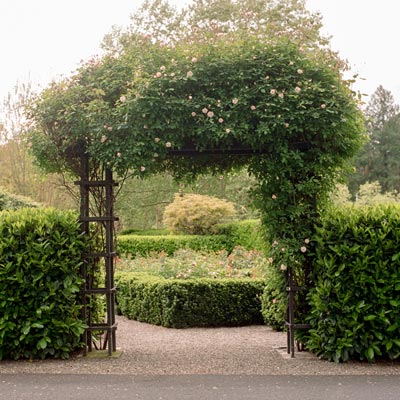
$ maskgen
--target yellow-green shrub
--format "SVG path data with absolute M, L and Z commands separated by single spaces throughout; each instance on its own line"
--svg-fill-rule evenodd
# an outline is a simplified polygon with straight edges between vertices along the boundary
M 175 233 L 198 234 L 206 234 L 211 233 L 211 228 L 217 224 L 225 222 L 231 219 L 235 214 L 235 209 L 233 204 L 228 201 L 205 195 L 191 194 L 176 194 L 173 202 L 167 206 L 164 212 L 163 222 L 165 226 Z

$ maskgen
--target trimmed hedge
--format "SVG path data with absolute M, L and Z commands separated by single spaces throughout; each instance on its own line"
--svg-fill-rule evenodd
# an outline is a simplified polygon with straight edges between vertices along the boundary
M 240 246 L 250 250 L 256 249 L 262 251 L 266 250 L 267 240 L 263 234 L 260 220 L 244 220 L 240 221 L 236 221 L 228 223 L 216 225 L 214 229 L 215 234 L 224 235 L 228 237 L 231 242 L 231 247 Z
M 67 358 L 70 353 L 81 346 L 81 337 L 86 324 L 80 319 L 81 308 L 78 297 L 82 281 L 79 275 L 81 255 L 85 245 L 84 239 L 80 233 L 76 214 L 48 209 L 22 209 L 17 211 L 4 211 L 0 213 L 0 359 L 39 358 L 51 357 L 60 358 Z
M 115 277 L 119 289 L 117 296 L 119 306 L 123 315 L 131 319 L 166 327 L 179 328 L 213 326 L 236 326 L 262 323 L 260 298 L 264 285 L 264 280 L 246 279 L 211 279 L 205 278 L 182 280 L 172 280 L 136 272 L 118 272 Z
M 165 252 L 167 255 L 172 256 L 176 250 L 181 249 L 188 248 L 199 251 L 203 250 L 210 251 L 218 251 L 224 249 L 231 253 L 232 249 L 231 244 L 228 238 L 224 235 L 202 236 L 204 235 L 179 235 L 157 236 L 125 235 L 118 235 L 118 251 L 120 255 L 134 257 L 138 255 L 141 256 L 146 256 L 154 252 Z
M 331 211 L 324 216 L 323 224 L 318 228 L 315 238 L 315 266 L 316 286 L 309 295 L 311 329 L 308 334 L 307 347 L 321 357 L 338 362 L 356 359 L 373 361 L 378 357 L 395 359 L 400 355 L 400 206 L 379 206 L 381 207 L 344 208 Z

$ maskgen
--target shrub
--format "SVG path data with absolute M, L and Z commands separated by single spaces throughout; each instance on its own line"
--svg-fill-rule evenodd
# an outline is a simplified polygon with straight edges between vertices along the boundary
M 122 314 L 131 319 L 172 328 L 182 328 L 198 326 L 236 326 L 261 323 L 260 301 L 259 297 L 262 292 L 264 284 L 263 279 L 212 279 L 204 278 L 184 280 L 168 279 L 136 272 L 118 272 L 115 278 L 119 289 L 117 297 L 119 306 Z
M 261 310 L 265 324 L 279 331 L 283 330 L 285 321 L 287 305 L 288 304 L 286 288 L 287 284 L 285 277 L 281 272 L 271 267 L 267 272 L 265 279 L 265 285 L 261 299 Z
M 308 335 L 307 347 L 321 357 L 338 362 L 356 359 L 372 361 L 379 357 L 394 359 L 400 357 L 400 208 L 395 206 L 365 207 L 367 208 L 349 207 L 335 210 L 326 214 L 322 225 L 318 229 L 315 238 L 315 272 L 316 286 L 309 295 L 311 309 L 309 321 L 312 327 Z
M 137 257 L 134 259 L 119 259 L 116 266 L 118 270 L 125 271 L 145 272 L 149 274 L 169 278 L 183 279 L 204 277 L 213 278 L 241 278 L 245 277 L 258 278 L 264 277 L 269 267 L 268 262 L 262 254 L 255 250 L 249 251 L 239 247 L 235 247 L 230 255 L 226 250 L 217 252 L 201 252 L 188 249 L 180 249 L 175 252 L 173 257 L 169 257 L 164 253 L 159 253 L 145 257 Z
M 265 234 L 262 230 L 261 223 L 259 220 L 244 220 L 240 221 L 235 221 L 223 224 L 217 224 L 213 229 L 214 234 L 219 234 L 226 235 L 230 239 L 232 243 L 232 247 L 239 246 L 243 247 L 249 250 L 255 249 L 264 251 L 266 247 L 266 241 Z
M 199 250 L 216 251 L 225 249 L 230 252 L 232 249 L 231 244 L 227 237 L 223 235 L 202 236 L 194 235 L 179 235 L 157 236 L 125 235 L 120 235 L 118 238 L 118 252 L 123 256 L 129 256 L 133 257 L 140 256 L 148 256 L 153 252 L 158 253 L 162 252 L 171 256 L 179 249 L 189 248 L 193 250 Z
M 234 205 L 228 201 L 209 196 L 194 194 L 176 194 L 173 202 L 165 208 L 163 220 L 165 226 L 175 233 L 180 233 L 202 235 L 212 233 L 212 227 L 219 223 L 225 222 L 233 217 L 235 213 Z
M 48 357 L 67 358 L 71 352 L 81 346 L 80 338 L 85 328 L 84 322 L 80 319 L 81 308 L 78 297 L 82 281 L 79 275 L 81 256 L 85 244 L 77 223 L 77 217 L 74 213 L 43 209 L 23 209 L 16 211 L 3 211 L 0 215 L 0 358 L 43 358 Z
M 130 229 L 125 229 L 120 232 L 119 231 L 119 235 L 129 235 L 150 236 L 163 236 L 168 235 L 170 234 L 169 230 L 165 229 L 149 229 L 143 230 L 139 229 L 129 228 Z
M 0 188 L 0 211 L 4 210 L 17 209 L 27 207 L 32 208 L 36 208 L 41 206 L 39 203 L 35 202 L 31 199 L 26 197 L 11 194 L 4 190 Z

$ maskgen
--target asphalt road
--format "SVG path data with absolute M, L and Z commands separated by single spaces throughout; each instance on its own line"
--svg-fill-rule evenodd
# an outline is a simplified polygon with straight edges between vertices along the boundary
M 121 400 L 178 400 L 182 399 L 205 400 L 221 399 L 238 400 L 248 399 L 267 400 L 305 399 L 310 400 L 340 400 L 344 399 L 359 400 L 383 400 L 400 399 L 400 376 L 239 376 L 217 375 L 143 376 L 117 375 L 79 375 L 29 374 L 1 374 L 0 379 L 0 400 L 11 400 L 84 400 L 112 399 Z

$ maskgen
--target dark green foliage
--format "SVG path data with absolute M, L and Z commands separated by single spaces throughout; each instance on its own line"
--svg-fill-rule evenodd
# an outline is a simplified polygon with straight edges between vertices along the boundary
M 315 238 L 316 249 L 315 260 L 315 274 L 316 286 L 309 296 L 311 311 L 309 321 L 312 325 L 307 342 L 307 347 L 321 357 L 338 362 L 356 359 L 373 361 L 380 357 L 394 359 L 400 357 L 400 208 L 395 206 L 382 206 L 365 208 L 346 208 L 331 211 L 325 215 L 322 226 L 318 228 Z
M 3 211 L 0 215 L 0 359 L 39 358 L 53 357 L 58 358 L 67 358 L 72 351 L 80 347 L 80 337 L 84 329 L 84 323 L 80 320 L 79 290 L 82 282 L 79 273 L 82 252 L 85 246 L 83 238 L 80 233 L 76 214 L 46 209 L 23 209 L 16 211 Z
M 40 207 L 40 204 L 26 197 L 11 194 L 4 190 L 0 188 L 0 211 L 5 210 L 24 208 L 24 207 L 35 208 Z
M 173 280 L 135 272 L 119 272 L 116 277 L 117 284 L 119 288 L 118 295 L 118 302 L 122 314 L 131 319 L 172 328 L 182 328 L 198 326 L 236 326 L 262 323 L 260 297 L 265 282 L 260 279 L 210 279 L 204 278 L 185 280 Z
M 172 256 L 176 250 L 180 249 L 189 248 L 193 250 L 199 250 L 216 251 L 226 249 L 229 253 L 232 249 L 229 239 L 224 235 L 203 236 L 191 235 L 179 235 L 157 236 L 125 235 L 120 235 L 118 238 L 118 252 L 122 255 L 135 257 L 136 255 L 145 256 L 153 252 L 163 252 L 168 255 Z
M 248 250 L 252 250 L 254 249 L 261 250 L 265 250 L 266 246 L 266 241 L 265 234 L 263 234 L 263 229 L 259 220 L 245 220 L 241 221 L 237 221 L 224 224 L 218 224 L 214 229 L 215 233 L 221 235 L 226 235 L 232 243 L 231 245 L 232 247 L 239 246 L 243 247 Z
M 283 273 L 275 268 L 269 268 L 265 281 L 265 287 L 261 298 L 262 308 L 261 310 L 265 324 L 279 331 L 283 330 L 287 306 L 287 291 L 286 293 L 287 282 Z

